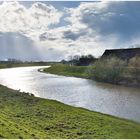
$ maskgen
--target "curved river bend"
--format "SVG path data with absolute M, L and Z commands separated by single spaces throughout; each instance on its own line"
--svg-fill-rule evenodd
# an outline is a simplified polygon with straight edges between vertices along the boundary
M 57 100 L 66 104 L 68 104 L 74 106 L 86 108 L 95 111 L 104 113 L 109 114 L 120 117 L 130 119 L 135 121 L 140 122 L 140 88 L 133 88 L 114 85 L 108 84 L 98 83 L 94 81 L 85 79 L 79 78 L 60 76 L 38 72 L 38 68 L 43 68 L 43 66 L 41 67 L 25 67 L 17 68 L 1 69 L 0 72 L 0 84 L 7 86 L 11 88 L 35 94 L 35 96 L 38 96 L 44 98 Z

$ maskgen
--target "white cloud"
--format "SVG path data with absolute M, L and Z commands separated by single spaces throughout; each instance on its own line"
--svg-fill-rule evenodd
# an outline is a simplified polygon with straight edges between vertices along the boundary
M 34 3 L 30 8 L 26 8 L 26 7 L 22 5 L 17 2 L 3 2 L 0 6 L 0 31 L 5 32 L 20 32 L 24 34 L 33 38 L 36 37 L 36 39 L 39 35 L 40 34 L 45 31 L 48 30 L 48 26 L 59 23 L 60 19 L 62 15 L 62 12 L 60 12 L 56 9 L 53 6 L 44 4 L 39 2 Z
M 67 58 L 69 55 L 82 54 L 92 54 L 97 57 L 101 55 L 105 49 L 110 48 L 115 48 L 128 47 L 132 44 L 139 44 L 139 38 L 136 32 L 140 33 L 140 28 L 139 22 L 139 18 L 140 8 L 139 3 L 125 2 L 115 2 L 103 1 L 101 2 L 81 2 L 78 7 L 70 8 L 65 8 L 64 7 L 65 11 L 59 11 L 51 5 L 47 5 L 43 3 L 39 2 L 34 3 L 28 8 L 17 2 L 5 2 L 0 5 L 0 32 L 17 32 L 21 34 L 34 40 L 36 44 L 43 59 L 55 59 L 59 60 L 63 58 Z M 55 24 L 59 24 L 59 26 L 51 26 Z
M 82 3 L 76 8 L 72 8 L 68 9 L 68 11 L 70 15 L 66 20 L 68 20 L 73 28 L 77 28 L 79 30 L 84 28 L 81 27 L 89 28 L 92 30 L 94 35 L 100 34 L 101 36 L 115 34 L 113 35 L 117 35 L 117 37 L 123 38 L 124 41 L 127 41 L 137 34 L 137 36 L 140 32 L 139 16 L 140 14 L 140 3 L 135 1 L 136 2 L 125 2 L 119 1 L 115 2 L 111 1 L 103 1 L 101 2 L 96 2 Z
M 0 21 L 1 19 L 0 26 L 0 31 L 5 32 L 19 32 L 35 40 L 35 41 L 40 39 L 40 43 L 38 40 L 39 45 L 44 52 L 42 52 L 42 55 L 45 55 L 46 52 L 61 52 L 60 54 L 64 53 L 64 55 L 61 55 L 67 57 L 68 55 L 79 54 L 84 54 L 91 53 L 96 56 L 102 55 L 101 54 L 105 48 L 100 46 L 102 46 L 101 36 L 97 35 L 95 31 L 90 29 L 86 24 L 82 22 L 83 15 L 90 15 L 91 13 L 91 19 L 92 17 L 92 13 L 97 14 L 101 11 L 107 7 L 107 3 L 103 2 L 82 3 L 76 8 L 70 8 L 65 11 L 69 16 L 64 19 L 71 23 L 65 26 L 49 29 L 50 25 L 59 23 L 63 13 L 59 11 L 52 6 L 48 5 L 38 2 L 33 3 L 31 7 L 27 8 L 17 2 L 4 2 L 0 7 Z M 49 49 L 52 48 L 54 49 Z
M 84 23 L 82 22 L 83 16 L 84 15 L 90 16 L 91 20 L 94 19 L 94 14 L 96 15 L 98 14 L 105 9 L 106 9 L 106 8 L 108 4 L 108 2 L 81 2 L 81 4 L 76 8 L 72 8 L 66 9 L 67 11 L 70 15 L 70 16 L 66 18 L 66 21 L 69 21 L 71 23 L 72 27 L 78 29 L 85 28 L 89 27 Z
M 66 13 L 67 11 L 69 15 L 65 20 L 69 22 L 70 24 L 66 26 L 64 26 L 50 30 L 48 32 L 44 38 L 44 44 L 49 44 L 49 46 L 50 46 L 64 50 L 66 57 L 70 55 L 81 54 L 92 54 L 97 57 L 101 55 L 106 48 L 106 47 L 110 48 L 114 48 L 112 47 L 117 44 L 117 38 L 116 40 L 115 36 L 111 35 L 106 36 L 106 38 L 99 35 L 94 29 L 90 29 L 83 21 L 82 23 L 83 14 L 90 14 L 92 13 L 97 14 L 107 7 L 108 3 L 102 2 L 93 2 L 91 3 L 82 3 L 78 6 L 79 7 L 66 9 Z M 49 37 L 52 36 L 55 38 L 52 45 L 51 41 L 49 41 Z M 109 14 L 105 16 L 109 16 L 113 14 L 114 13 L 107 13 Z M 108 43 L 108 38 L 109 38 L 113 39 L 109 42 Z M 91 15 L 91 21 L 93 17 Z M 54 34 L 55 36 L 55 37 L 53 36 Z
M 48 30 L 48 31 L 43 33 L 40 37 L 41 37 L 41 44 L 44 46 L 48 46 L 55 49 L 63 50 L 66 59 L 69 55 L 83 54 L 85 55 L 88 54 L 92 54 L 97 57 L 102 55 L 102 54 L 106 48 L 106 47 L 111 48 L 115 45 L 117 44 L 117 40 L 114 35 L 109 35 L 105 38 L 99 35 L 94 29 L 90 29 L 86 24 L 82 22 L 83 14 L 83 13 L 87 13 L 92 12 L 90 13 L 98 14 L 98 11 L 102 10 L 106 8 L 108 3 L 100 2 L 94 2 L 90 3 L 82 3 L 78 6 L 79 7 L 66 9 L 66 12 L 70 15 L 64 19 L 70 23 L 66 26 L 59 27 L 52 29 Z M 108 43 L 108 38 L 109 38 L 113 39 L 109 42 Z M 110 13 L 106 16 L 109 16 L 113 13 Z
M 131 44 L 139 44 L 135 42 L 139 42 L 140 28 L 139 20 L 140 16 L 140 3 L 138 2 L 123 2 L 119 1 L 115 2 L 111 1 L 104 1 L 100 2 L 82 2 L 78 7 L 74 8 L 70 8 L 65 11 L 67 11 L 69 15 L 65 20 L 69 22 L 70 24 L 66 31 L 66 35 L 63 29 L 63 33 L 65 37 L 65 38 L 70 40 L 74 47 L 71 50 L 77 51 L 79 53 L 81 49 L 81 53 L 91 53 L 96 56 L 98 56 L 102 54 L 102 53 L 105 49 L 120 48 L 127 48 L 131 46 Z

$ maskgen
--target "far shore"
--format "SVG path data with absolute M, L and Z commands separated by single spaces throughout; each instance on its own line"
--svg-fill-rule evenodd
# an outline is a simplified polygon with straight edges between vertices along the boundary
M 121 80 L 121 81 L 115 83 L 107 81 L 97 80 L 94 78 L 94 71 L 92 75 L 91 75 L 89 71 L 94 68 L 91 67 L 93 66 L 72 66 L 61 64 L 54 64 L 52 65 L 50 66 L 52 67 L 40 69 L 37 71 L 41 72 L 53 74 L 65 76 L 67 76 L 81 78 L 93 80 L 100 82 L 114 84 L 122 86 L 134 87 L 138 87 L 138 88 L 140 87 L 140 83 L 136 82 L 131 82 L 126 80 L 131 80 L 127 78 Z

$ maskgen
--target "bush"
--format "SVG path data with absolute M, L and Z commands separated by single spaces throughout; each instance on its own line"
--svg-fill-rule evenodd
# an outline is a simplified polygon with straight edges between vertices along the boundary
M 136 56 L 132 58 L 129 60 L 128 66 L 130 67 L 139 68 L 140 68 L 140 56 Z
M 118 81 L 120 81 L 125 67 L 126 65 L 126 61 L 124 61 L 116 57 L 109 57 L 105 58 L 98 60 L 95 64 L 94 76 L 95 80 L 108 82 L 113 83 L 118 83 Z
M 131 58 L 128 63 L 129 73 L 132 78 L 133 76 L 133 78 L 136 82 L 140 82 L 140 56 L 136 56 L 132 58 Z

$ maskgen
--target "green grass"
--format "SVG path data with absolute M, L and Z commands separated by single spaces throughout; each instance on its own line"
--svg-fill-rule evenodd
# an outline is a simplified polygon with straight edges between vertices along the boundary
M 53 74 L 68 76 L 71 76 L 85 78 L 90 78 L 89 76 L 89 72 L 90 66 L 72 66 L 60 64 L 58 64 L 54 65 L 50 66 L 52 67 L 46 68 L 42 71 Z
M 53 100 L 43 99 L 31 96 L 25 93 L 21 93 L 17 91 L 9 89 L 3 86 L 0 86 L 0 138 L 39 138 L 90 138 L 140 138 L 140 124 L 130 121 L 114 117 L 107 115 L 86 110 L 86 109 L 77 108 L 66 105 Z

